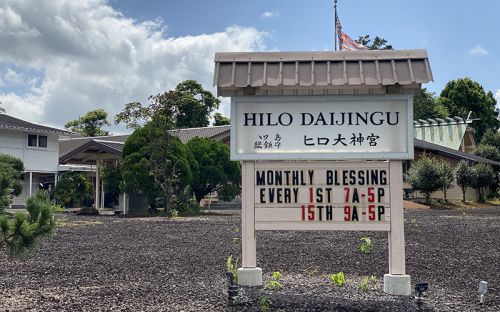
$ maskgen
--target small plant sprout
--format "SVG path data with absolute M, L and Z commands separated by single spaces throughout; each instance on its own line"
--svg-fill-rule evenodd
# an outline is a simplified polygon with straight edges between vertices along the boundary
M 233 282 L 236 286 L 238 282 L 238 271 L 237 273 L 238 267 L 238 257 L 234 262 L 231 254 L 227 259 L 226 264 L 227 271 L 228 273 L 232 273 L 233 277 Z
M 361 252 L 365 254 L 369 254 L 371 251 L 373 246 L 372 245 L 372 239 L 369 237 L 361 237 L 360 240 L 362 241 L 359 247 Z
M 262 296 L 259 302 L 261 310 L 261 311 L 265 312 L 269 311 L 270 307 L 270 301 L 268 297 L 264 296 Z
M 283 288 L 282 281 L 284 277 L 283 276 L 279 271 L 272 273 L 270 280 L 266 283 L 265 289 L 272 290 L 279 290 Z
M 375 275 L 371 275 L 369 276 L 363 277 L 359 286 L 360 289 L 364 291 L 366 291 L 370 289 L 370 285 L 371 286 L 376 283 L 377 279 Z
M 360 289 L 364 291 L 367 291 L 369 288 L 368 281 L 368 277 L 364 277 L 361 281 L 360 285 L 359 286 Z
M 340 273 L 332 274 L 330 276 L 330 280 L 332 284 L 339 286 L 343 286 L 346 282 L 346 280 L 343 272 L 338 272 Z

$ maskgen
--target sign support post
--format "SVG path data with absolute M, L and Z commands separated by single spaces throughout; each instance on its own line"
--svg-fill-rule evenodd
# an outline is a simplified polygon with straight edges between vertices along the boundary
M 405 274 L 405 254 L 403 200 L 402 161 L 398 160 L 390 161 L 390 180 L 391 190 L 390 195 L 391 199 L 391 225 L 388 237 L 389 247 L 389 274 L 384 274 L 384 292 L 393 295 L 411 295 L 410 276 Z
M 250 161 L 244 161 L 242 164 L 242 211 L 241 215 L 242 221 L 242 267 L 238 269 L 238 284 L 244 286 L 262 286 L 262 269 L 256 266 L 256 250 L 255 227 L 255 204 L 254 187 L 252 187 L 255 180 L 255 163 Z

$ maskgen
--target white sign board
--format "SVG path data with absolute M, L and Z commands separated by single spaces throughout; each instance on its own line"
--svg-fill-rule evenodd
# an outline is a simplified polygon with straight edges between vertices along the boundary
M 350 159 L 413 159 L 412 97 L 404 95 L 379 95 L 377 96 L 334 96 L 254 97 L 238 97 L 232 99 L 231 114 L 231 160 L 279 160 Z
M 255 225 L 257 230 L 376 230 L 389 231 L 391 210 L 390 199 L 390 176 L 389 163 L 384 161 L 374 162 L 259 162 L 255 163 L 254 180 L 254 191 Z

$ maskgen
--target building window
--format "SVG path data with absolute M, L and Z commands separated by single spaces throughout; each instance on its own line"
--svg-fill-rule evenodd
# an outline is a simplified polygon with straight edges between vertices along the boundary
M 38 137 L 38 147 L 45 148 L 47 148 L 47 136 L 43 136 L 41 135 L 39 136 Z
M 29 134 L 28 135 L 28 146 L 33 147 L 37 147 L 38 143 L 37 145 L 38 136 L 37 135 Z
M 30 147 L 34 147 L 47 148 L 47 136 L 42 135 L 28 134 L 28 146 Z

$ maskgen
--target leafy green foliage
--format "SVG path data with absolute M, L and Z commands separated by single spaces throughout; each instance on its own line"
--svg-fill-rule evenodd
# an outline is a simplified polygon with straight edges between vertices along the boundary
M 12 196 L 16 196 L 20 195 L 22 190 L 21 179 L 22 173 L 24 169 L 23 162 L 19 159 L 9 155 L 0 154 L 0 214 L 10 205 Z
M 427 203 L 430 203 L 430 197 L 433 192 L 440 190 L 446 187 L 443 183 L 446 179 L 443 177 L 444 173 L 442 168 L 445 168 L 444 161 L 424 154 L 422 154 L 420 158 L 413 164 L 408 174 L 408 181 L 412 186 L 416 190 L 424 193 Z
M 270 303 L 271 303 L 268 297 L 267 296 L 263 296 L 259 301 L 260 308 L 262 312 L 266 312 L 270 310 Z
M 107 113 L 102 109 L 96 109 L 86 113 L 84 116 L 78 119 L 69 121 L 63 126 L 70 131 L 81 134 L 86 137 L 102 136 L 109 135 L 109 132 L 102 129 L 103 126 L 109 126 L 110 124 L 107 120 Z
M 371 251 L 373 247 L 372 240 L 370 237 L 360 237 L 361 243 L 359 247 L 360 251 L 365 254 L 369 254 Z
M 112 164 L 108 163 L 103 165 L 100 169 L 100 173 L 105 193 L 115 196 L 120 195 L 121 168 L 121 165 L 118 163 Z
M 478 199 L 481 203 L 485 201 L 488 190 L 490 189 L 495 190 L 498 186 L 498 175 L 490 165 L 482 163 L 477 163 L 479 164 L 474 165 L 472 169 L 472 177 L 473 177 L 471 185 L 478 193 Z
M 186 80 L 177 85 L 175 89 L 167 92 L 150 97 L 150 102 L 149 106 L 144 106 L 140 103 L 134 102 L 126 104 L 122 112 L 115 116 L 115 124 L 125 123 L 128 128 L 137 129 L 144 124 L 158 118 L 160 116 L 164 116 L 168 117 L 169 121 L 168 129 L 180 128 L 204 127 L 209 125 L 209 118 L 212 111 L 219 107 L 220 101 L 208 91 L 204 90 L 201 84 L 193 80 Z
M 479 120 L 475 120 L 472 125 L 476 131 L 476 137 L 479 142 L 482 138 L 484 133 L 489 129 L 496 131 L 500 126 L 500 121 L 496 119 L 500 113 L 496 109 L 496 101 L 492 92 L 485 92 L 484 88 L 478 83 L 469 78 L 462 78 L 455 80 L 449 81 L 440 94 L 439 102 L 447 108 L 452 116 L 458 116 L 466 118 L 471 110 L 472 112 L 471 118 L 479 118 Z
M 77 207 L 82 206 L 83 202 L 92 198 L 92 188 L 90 179 L 86 175 L 85 173 L 75 172 L 68 172 L 63 175 L 57 184 L 54 190 L 54 195 L 57 202 L 61 204 L 65 207 L 71 207 L 69 206 Z
M 24 255 L 34 246 L 38 237 L 51 233 L 55 225 L 53 214 L 53 208 L 49 200 L 48 194 L 44 191 L 38 191 L 35 195 L 29 198 L 26 203 L 26 208 L 29 213 L 17 213 L 12 221 L 5 216 L 0 216 L 0 249 L 6 247 L 10 256 L 15 257 Z
M 500 149 L 495 146 L 491 145 L 484 144 L 480 144 L 476 149 L 474 152 L 474 154 L 488 159 L 496 161 L 500 161 Z
M 176 137 L 171 136 L 167 131 L 168 116 L 160 116 L 134 132 L 126 141 L 123 150 L 122 173 L 123 187 L 126 192 L 133 194 L 138 194 L 146 196 L 152 210 L 162 206 L 165 208 L 165 212 L 169 215 L 174 200 L 183 194 L 192 181 L 192 172 L 198 170 L 196 161 L 188 148 Z
M 483 136 L 480 143 L 482 144 L 480 145 L 490 145 L 495 147 L 498 149 L 500 149 L 500 132 L 496 131 L 495 131 L 492 129 L 488 129 Z
M 444 118 L 449 116 L 448 110 L 445 106 L 438 102 L 435 94 L 423 88 L 420 94 L 414 97 L 413 103 L 414 119 L 416 120 L 420 119 L 437 118 Z
M 266 289 L 274 291 L 275 290 L 279 290 L 283 288 L 282 281 L 284 277 L 283 274 L 278 271 L 276 271 L 271 275 L 270 280 L 266 283 L 265 288 Z
M 387 45 L 388 41 L 381 37 L 377 36 L 372 40 L 369 35 L 364 35 L 366 36 L 359 36 L 359 38 L 354 42 L 356 42 L 363 45 L 369 49 L 370 50 L 391 50 L 393 49 L 392 45 L 388 44 Z
M 343 272 L 337 272 L 339 273 L 331 274 L 330 276 L 330 280 L 332 284 L 339 286 L 343 286 L 346 282 L 346 280 Z
M 219 112 L 215 113 L 213 117 L 214 117 L 214 121 L 213 126 L 219 126 L 226 125 L 230 125 L 230 118 L 224 116 L 220 113 Z
M 226 266 L 227 272 L 229 272 L 233 274 L 233 281 L 237 286 L 238 280 L 238 257 L 237 259 L 233 261 L 233 258 L 231 254 L 227 259 L 226 262 Z
M 188 142 L 187 145 L 198 165 L 198 171 L 193 173 L 192 189 L 198 202 L 206 196 L 213 192 L 218 192 L 222 200 L 230 200 L 236 196 L 240 191 L 241 171 L 239 163 L 230 161 L 230 152 L 228 146 L 219 141 L 203 138 L 195 137 Z
M 471 187 L 473 183 L 474 178 L 473 175 L 473 170 L 469 163 L 463 160 L 461 161 L 460 161 L 455 170 L 456 184 L 461 187 L 462 193 L 462 202 L 465 202 L 465 196 L 467 188 Z
M 443 192 L 445 201 L 447 201 L 447 190 L 451 188 L 453 183 L 455 179 L 454 172 L 452 168 L 452 167 L 448 161 L 440 160 L 438 160 L 438 165 L 440 190 Z

